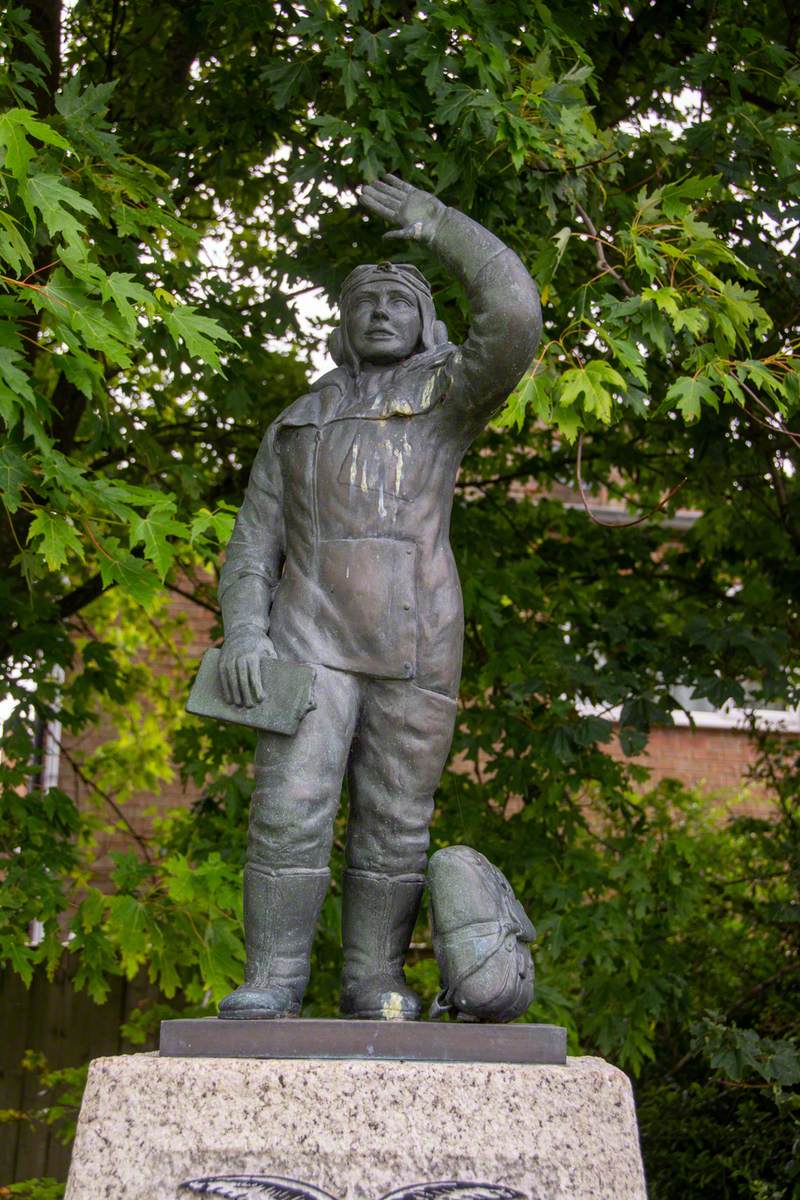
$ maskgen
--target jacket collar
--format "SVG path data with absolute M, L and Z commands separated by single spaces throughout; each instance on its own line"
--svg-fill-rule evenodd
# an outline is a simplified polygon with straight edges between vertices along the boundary
M 456 347 L 447 343 L 432 350 L 423 352 L 398 366 L 375 396 L 368 400 L 359 400 L 354 378 L 346 368 L 338 367 L 315 381 L 310 392 L 300 397 L 279 416 L 277 424 L 296 426 L 311 425 L 319 427 L 331 421 L 356 418 L 382 420 L 392 416 L 413 416 L 429 411 L 442 399 L 444 378 L 436 369 L 445 363 Z

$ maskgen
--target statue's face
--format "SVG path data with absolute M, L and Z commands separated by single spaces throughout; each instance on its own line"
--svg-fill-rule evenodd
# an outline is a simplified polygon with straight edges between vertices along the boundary
M 359 286 L 351 296 L 347 308 L 347 332 L 350 343 L 359 360 L 366 363 L 380 364 L 400 361 L 410 356 L 417 348 L 421 334 L 422 326 L 418 303 L 413 292 L 402 284 L 391 281 L 377 281 Z

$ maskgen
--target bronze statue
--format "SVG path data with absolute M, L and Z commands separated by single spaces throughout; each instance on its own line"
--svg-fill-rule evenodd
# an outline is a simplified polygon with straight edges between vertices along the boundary
M 464 452 L 530 366 L 541 329 L 537 291 L 519 258 L 486 229 L 428 193 L 390 175 L 362 190 L 361 205 L 396 227 L 385 237 L 420 242 L 466 287 L 472 307 L 472 323 L 464 345 L 452 345 L 436 316 L 429 285 L 414 266 L 388 262 L 356 267 L 341 287 L 341 322 L 329 345 L 337 366 L 283 412 L 265 433 L 227 551 L 219 588 L 225 634 L 219 669 L 225 701 L 248 708 L 263 700 L 261 664 L 265 657 L 315 668 L 315 706 L 292 733 L 261 733 L 257 751 L 244 888 L 247 961 L 245 983 L 222 1001 L 219 1015 L 229 1018 L 277 1017 L 298 1014 L 308 978 L 311 942 L 328 883 L 333 824 L 346 771 L 349 784 L 350 810 L 343 895 L 344 970 L 340 1010 L 349 1017 L 414 1020 L 420 1016 L 420 1000 L 404 981 L 403 965 L 423 889 L 433 797 L 451 745 L 462 656 L 463 620 L 461 592 L 448 536 L 455 479 Z

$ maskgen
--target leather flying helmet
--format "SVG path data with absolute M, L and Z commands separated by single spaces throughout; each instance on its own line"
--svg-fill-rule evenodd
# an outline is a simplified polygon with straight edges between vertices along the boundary
M 393 263 L 387 261 L 374 264 L 363 264 L 355 268 L 345 279 L 340 292 L 340 325 L 333 330 L 328 340 L 328 349 L 336 364 L 358 370 L 359 361 L 350 343 L 347 331 L 347 317 L 348 303 L 357 287 L 376 282 L 395 282 L 407 288 L 416 297 L 421 319 L 420 351 L 431 350 L 446 343 L 448 339 L 446 327 L 442 321 L 437 320 L 430 286 L 422 273 L 413 264 Z

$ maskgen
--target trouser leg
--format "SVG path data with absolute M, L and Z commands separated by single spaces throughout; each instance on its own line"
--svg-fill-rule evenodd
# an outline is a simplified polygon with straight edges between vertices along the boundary
M 433 796 L 451 745 L 456 709 L 455 701 L 399 681 L 370 681 L 364 692 L 359 725 L 349 764 L 350 808 L 343 904 L 343 938 L 345 958 L 341 1008 L 346 1015 L 391 1019 L 416 1019 L 420 1013 L 420 1000 L 405 983 L 403 964 L 415 922 L 423 889 Z
M 370 681 L 365 689 L 358 728 L 348 763 L 350 810 L 346 855 L 348 868 L 390 875 L 423 874 L 427 867 L 428 831 L 433 812 L 433 796 L 451 748 L 457 703 L 449 697 L 420 689 L 407 681 Z
M 256 753 L 256 785 L 251 806 L 247 862 L 244 881 L 245 937 L 247 957 L 244 984 L 222 1001 L 220 1015 L 239 1018 L 290 1015 L 298 1012 L 308 980 L 311 947 L 316 924 L 329 881 L 328 863 L 344 771 L 357 714 L 359 685 L 353 676 L 318 667 L 315 691 L 317 707 L 304 718 L 294 735 L 263 734 Z
M 260 736 L 255 759 L 255 784 L 250 813 L 247 861 L 270 869 L 303 867 L 315 869 L 328 867 L 332 843 L 334 820 L 339 806 L 342 784 L 358 713 L 359 685 L 357 677 L 321 666 L 316 668 L 315 698 L 317 707 L 304 717 L 294 735 L 267 734 Z

